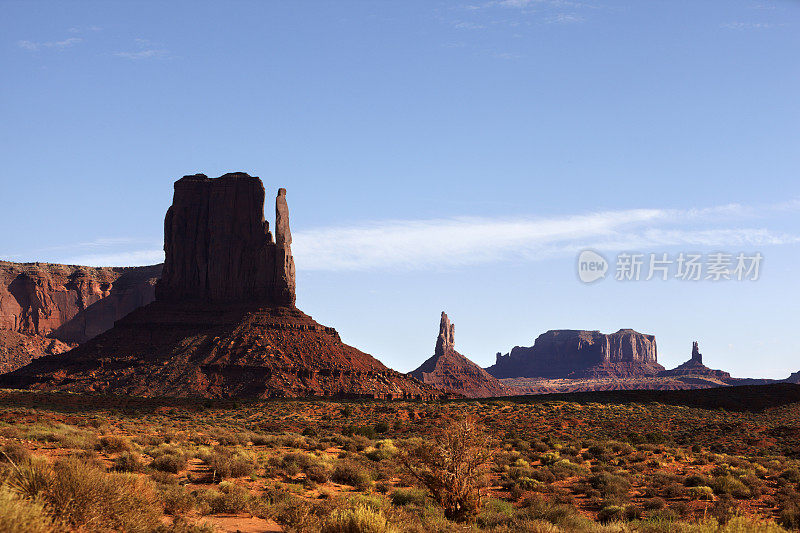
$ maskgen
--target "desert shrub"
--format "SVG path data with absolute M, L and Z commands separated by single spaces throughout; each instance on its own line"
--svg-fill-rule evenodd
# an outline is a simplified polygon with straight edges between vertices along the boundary
M 372 478 L 368 471 L 355 463 L 347 462 L 336 465 L 330 479 L 335 482 L 352 486 L 358 490 L 362 491 L 370 488 L 372 484 Z
M 378 461 L 394 457 L 399 452 L 391 439 L 385 439 L 377 442 L 374 447 L 368 448 L 365 452 L 366 457 L 374 461 Z
M 112 435 L 104 435 L 99 440 L 100 446 L 104 451 L 113 453 L 129 451 L 131 450 L 131 444 L 128 439 L 120 436 Z
M 39 457 L 34 457 L 32 460 L 16 465 L 11 474 L 7 482 L 12 491 L 18 494 L 32 499 L 36 498 L 49 487 L 52 481 L 52 470 L 47 461 Z
M 145 466 L 138 454 L 131 452 L 125 452 L 118 456 L 114 461 L 112 468 L 114 471 L 121 472 L 139 472 L 143 471 Z
M 169 515 L 178 515 L 192 510 L 195 505 L 195 499 L 191 493 L 186 487 L 178 485 L 170 485 L 165 488 L 161 495 L 161 499 L 164 505 L 164 512 Z
M 700 475 L 690 475 L 685 478 L 684 483 L 685 487 L 690 487 L 709 486 L 711 482 L 707 477 Z
M 426 503 L 427 494 L 424 490 L 413 488 L 404 489 L 400 488 L 391 493 L 391 498 L 392 504 L 397 506 L 416 505 L 422 506 Z
M 733 497 L 728 494 L 721 494 L 711 508 L 711 515 L 718 520 L 721 524 L 725 524 L 738 513 L 738 506 Z
M 10 462 L 16 465 L 19 465 L 28 461 L 31 456 L 30 452 L 24 447 L 16 443 L 9 443 L 4 445 L 0 449 L 0 462 Z
M 796 483 L 794 484 L 800 483 L 800 471 L 797 467 L 793 467 L 783 471 L 780 475 L 781 478 L 785 479 L 791 483 Z
M 800 530 L 800 503 L 793 500 L 791 501 L 785 501 L 780 505 L 779 510 L 778 523 L 785 528 L 792 530 Z
M 747 486 L 742 481 L 731 475 L 727 475 L 723 476 L 720 476 L 714 479 L 712 487 L 715 493 L 721 495 L 730 495 L 738 499 L 746 499 L 750 497 L 751 493 Z
M 628 480 L 622 477 L 606 472 L 602 472 L 589 478 L 589 482 L 593 488 L 598 489 L 604 498 L 614 498 L 625 499 L 630 489 L 630 484 Z
M 77 528 L 118 530 L 132 533 L 151 531 L 159 525 L 161 510 L 156 501 L 152 486 L 142 478 L 129 474 L 107 474 L 82 461 L 74 459 L 66 459 L 58 462 L 53 466 L 52 484 L 43 492 L 47 503 L 57 517 Z
M 665 500 L 659 497 L 654 497 L 644 502 L 644 508 L 647 510 L 657 510 L 665 508 L 667 504 Z
M 150 465 L 154 470 L 176 474 L 185 466 L 187 462 L 186 457 L 182 455 L 164 454 L 154 459 Z
M 625 507 L 614 505 L 607 505 L 600 509 L 597 516 L 598 521 L 604 524 L 607 524 L 613 522 L 622 522 L 625 518 Z
M 39 501 L 26 499 L 17 494 L 13 493 L 4 486 L 0 486 L 0 531 L 7 533 L 49 533 L 54 530 L 51 519 Z
M 590 530 L 596 524 L 583 516 L 574 505 L 563 503 L 553 503 L 546 500 L 537 494 L 526 498 L 522 501 L 521 516 L 528 520 L 535 521 L 544 521 L 557 526 L 566 531 L 579 531 Z
M 308 480 L 317 483 L 326 483 L 330 478 L 330 470 L 328 466 L 319 463 L 315 463 L 308 466 L 304 471 Z
M 712 488 L 707 486 L 694 486 L 686 489 L 688 494 L 691 499 L 700 500 L 712 501 L 714 496 L 714 492 Z
M 255 462 L 252 456 L 246 453 L 234 452 L 224 448 L 216 448 L 213 452 L 200 455 L 200 458 L 212 469 L 214 480 L 220 480 L 233 477 L 233 478 L 246 476 L 252 474 L 255 469 Z
M 211 514 L 226 513 L 237 513 L 242 512 L 248 509 L 250 503 L 251 497 L 250 493 L 244 488 L 229 482 L 221 482 L 218 487 L 219 490 L 208 490 L 201 494 L 200 498 L 202 502 L 206 503 Z
M 367 506 L 357 506 L 353 508 L 341 510 L 337 509 L 333 511 L 328 519 L 324 523 L 321 529 L 321 533 L 387 533 L 395 531 L 389 524 L 386 518 L 381 511 L 375 510 Z
M 447 518 L 458 521 L 462 521 L 478 513 L 482 505 L 483 489 L 481 483 L 487 464 L 492 458 L 494 453 L 491 441 L 487 435 L 480 430 L 474 421 L 468 419 L 450 423 L 435 434 L 431 440 L 415 440 L 408 443 L 400 457 L 407 470 L 427 487 L 436 502 L 441 505 Z
M 490 528 L 510 524 L 514 518 L 515 510 L 511 503 L 503 500 L 493 499 L 488 499 L 483 508 L 477 517 L 477 524 L 484 528 Z

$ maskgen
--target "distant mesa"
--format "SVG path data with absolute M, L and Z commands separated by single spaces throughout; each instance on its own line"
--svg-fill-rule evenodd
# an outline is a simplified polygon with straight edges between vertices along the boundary
M 575 378 L 600 378 L 607 377 L 624 378 L 656 375 L 665 369 L 657 361 L 657 351 L 655 337 L 628 329 L 622 329 L 612 334 L 604 334 L 598 331 L 574 330 L 550 330 L 538 336 L 532 347 L 514 347 L 509 354 L 502 355 L 498 352 L 496 363 L 485 370 L 497 378 L 546 378 L 550 379 Z
M 684 363 L 673 369 L 660 372 L 659 376 L 665 377 L 686 376 L 695 376 L 712 377 L 724 380 L 731 378 L 730 374 L 724 371 L 711 369 L 703 364 L 702 354 L 699 351 L 698 342 L 694 340 L 692 348 L 691 358 Z
M 165 261 L 160 279 L 154 286 L 155 300 L 116 321 L 115 326 L 67 353 L 40 357 L 27 366 L 0 377 L 0 386 L 83 392 L 94 391 L 143 396 L 251 397 L 337 396 L 428 399 L 442 396 L 442 392 L 409 376 L 389 369 L 371 356 L 345 344 L 333 328 L 322 326 L 295 307 L 295 274 L 285 188 L 277 191 L 275 236 L 274 240 L 263 212 L 265 192 L 261 179 L 242 173 L 232 173 L 213 179 L 201 174 L 187 176 L 175 182 L 173 202 L 165 217 Z
M 122 268 L 114 267 L 92 267 L 43 263 L 16 263 L 0 261 L 0 373 L 12 371 L 43 355 L 61 353 L 113 327 L 114 323 L 135 309 L 153 301 L 155 297 L 155 286 L 161 272 L 161 265 Z
M 512 388 L 506 387 L 482 368 L 455 350 L 454 335 L 454 326 L 450 321 L 446 313 L 442 312 L 440 321 L 439 332 L 436 342 L 434 355 L 428 359 L 410 375 L 425 383 L 440 389 L 473 398 L 509 395 L 514 392 Z

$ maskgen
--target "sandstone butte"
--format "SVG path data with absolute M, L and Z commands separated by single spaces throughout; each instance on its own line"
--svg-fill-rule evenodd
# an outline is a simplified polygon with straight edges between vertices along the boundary
M 482 368 L 455 350 L 454 335 L 454 328 L 445 312 L 441 313 L 439 332 L 436 342 L 434 355 L 428 359 L 419 367 L 410 373 L 414 377 L 437 388 L 474 398 L 501 396 L 512 394 L 516 392 L 513 388 L 506 387 Z
M 643 376 L 655 376 L 665 368 L 657 362 L 657 351 L 655 337 L 627 329 L 622 329 L 612 334 L 604 334 L 598 331 L 572 330 L 550 330 L 538 336 L 532 347 L 515 347 L 506 355 L 497 354 L 496 363 L 485 370 L 497 378 L 599 378 L 608 377 L 625 378 Z
M 275 239 L 264 216 L 265 189 L 260 179 L 243 173 L 232 173 L 213 180 L 202 174 L 187 176 L 175 182 L 173 202 L 166 215 L 164 245 L 165 261 L 160 279 L 153 285 L 154 300 L 116 320 L 115 325 L 66 353 L 40 357 L 24 367 L 0 377 L 0 386 L 8 387 L 153 396 L 244 398 L 327 396 L 431 399 L 443 396 L 442 392 L 409 376 L 390 369 L 371 356 L 343 343 L 335 329 L 318 324 L 295 306 L 295 273 L 285 189 L 279 189 L 276 200 Z M 9 313 L 22 319 L 13 325 L 40 334 L 60 328 L 56 321 L 48 324 L 45 310 L 28 322 L 23 312 Z M 113 289 L 116 272 L 94 271 L 88 293 Z M 74 318 L 93 306 L 89 303 L 75 312 L 73 306 L 65 313 Z M 38 300 L 35 309 L 59 310 L 64 306 L 39 306 Z M 122 268 L 116 282 L 126 273 Z

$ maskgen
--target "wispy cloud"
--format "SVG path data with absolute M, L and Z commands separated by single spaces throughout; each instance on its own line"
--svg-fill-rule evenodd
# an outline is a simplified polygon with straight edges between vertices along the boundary
M 578 15 L 569 13 L 558 13 L 554 15 L 546 18 L 545 22 L 549 24 L 572 24 L 584 22 L 584 18 Z
M 740 30 L 755 30 L 768 29 L 773 27 L 773 24 L 769 23 L 741 22 L 730 22 L 721 24 L 721 27 L 729 29 Z
M 518 260 L 531 261 L 571 253 L 584 248 L 607 250 L 633 250 L 646 248 L 673 246 L 708 247 L 781 245 L 800 243 L 800 237 L 760 228 L 739 228 L 699 227 L 704 221 L 708 226 L 722 218 L 740 216 L 749 209 L 735 205 L 691 210 L 637 209 L 548 218 L 460 218 L 379 222 L 349 227 L 329 228 L 295 232 L 293 250 L 299 269 L 336 271 L 389 269 L 406 270 L 453 267 L 476 264 Z M 693 228 L 680 227 L 691 221 Z
M 460 217 L 418 220 L 389 220 L 347 226 L 306 229 L 294 232 L 293 251 L 298 269 L 316 271 L 415 270 L 436 269 L 512 261 L 535 261 L 571 255 L 586 248 L 608 251 L 660 252 L 669 247 L 683 246 L 688 252 L 703 249 L 738 251 L 753 251 L 754 247 L 800 244 L 800 236 L 753 226 L 753 222 L 800 210 L 799 199 L 763 206 L 733 204 L 691 209 L 628 209 L 542 218 L 526 217 Z M 13 260 L 31 260 L 31 256 L 55 262 L 99 266 L 126 266 L 155 264 L 163 261 L 164 256 L 159 244 L 153 240 L 103 237 L 66 246 L 4 256 Z
M 102 28 L 98 26 L 94 26 L 82 27 L 71 27 L 67 30 L 71 33 L 77 34 L 89 32 L 97 32 L 102 30 Z
M 83 41 L 83 39 L 76 37 L 72 37 L 59 41 L 54 41 L 40 42 L 25 40 L 18 41 L 17 44 L 20 48 L 31 51 L 38 51 L 44 49 L 64 49 L 75 45 Z
M 104 253 L 80 255 L 67 257 L 59 262 L 69 264 L 99 266 L 142 266 L 156 264 L 160 263 L 164 261 L 164 254 L 163 250 L 157 249 L 147 249 L 143 250 L 138 250 L 119 252 Z
M 119 51 L 114 53 L 115 56 L 131 60 L 156 59 L 166 59 L 171 57 L 170 53 L 167 49 L 160 47 L 149 39 L 138 38 L 134 40 L 135 47 L 139 49 L 128 51 Z

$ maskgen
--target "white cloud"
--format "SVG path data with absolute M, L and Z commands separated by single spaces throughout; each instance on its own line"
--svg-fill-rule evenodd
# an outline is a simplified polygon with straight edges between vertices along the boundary
M 157 44 L 150 40 L 145 38 L 135 38 L 134 43 L 138 50 L 130 51 L 122 51 L 114 53 L 115 56 L 132 60 L 153 59 L 165 59 L 170 57 L 169 51 L 158 46 Z
M 292 248 L 298 269 L 323 271 L 420 270 L 514 261 L 535 261 L 570 255 L 587 248 L 609 251 L 665 252 L 667 247 L 683 247 L 683 251 L 721 250 L 733 253 L 759 251 L 762 246 L 800 244 L 800 236 L 755 227 L 731 227 L 744 222 L 800 209 L 800 201 L 796 199 L 770 205 L 748 206 L 732 204 L 697 209 L 632 209 L 543 218 L 523 217 L 482 218 L 464 217 L 418 220 L 393 220 L 338 227 L 328 227 L 295 231 Z M 125 266 L 155 264 L 163 261 L 163 252 L 156 240 L 103 237 L 88 241 L 48 249 L 47 259 L 54 262 L 100 266 Z M 25 254 L 25 258 L 40 258 L 43 250 Z M 21 254 L 7 254 L 6 258 L 23 258 Z
M 163 250 L 157 249 L 146 249 L 129 251 L 82 255 L 69 257 L 58 262 L 68 264 L 98 266 L 141 266 L 157 264 L 164 261 L 164 254 Z
M 738 22 L 731 22 L 720 25 L 725 28 L 738 30 L 759 29 L 767 29 L 773 27 L 773 25 L 769 23 Z
M 24 40 L 18 41 L 17 45 L 21 48 L 32 51 L 37 51 L 43 49 L 65 49 L 83 41 L 83 39 L 75 37 L 71 37 L 61 41 L 39 42 Z
M 115 52 L 115 56 L 133 60 L 156 58 L 164 58 L 168 57 L 168 51 L 164 49 L 147 49 L 131 52 Z
M 582 17 L 574 14 L 566 13 L 559 13 L 555 15 L 550 17 L 545 20 L 548 24 L 570 24 L 583 22 L 585 19 Z
M 294 234 L 293 251 L 298 269 L 335 271 L 388 269 L 409 270 L 449 267 L 514 260 L 529 261 L 573 253 L 581 249 L 661 251 L 657 247 L 687 246 L 691 251 L 697 247 L 748 247 L 800 243 L 800 237 L 759 228 L 681 228 L 689 220 L 696 226 L 699 221 L 716 222 L 728 215 L 739 214 L 745 209 L 734 205 L 694 210 L 638 209 L 549 218 L 461 218 L 378 222 L 356 226 L 299 231 Z

